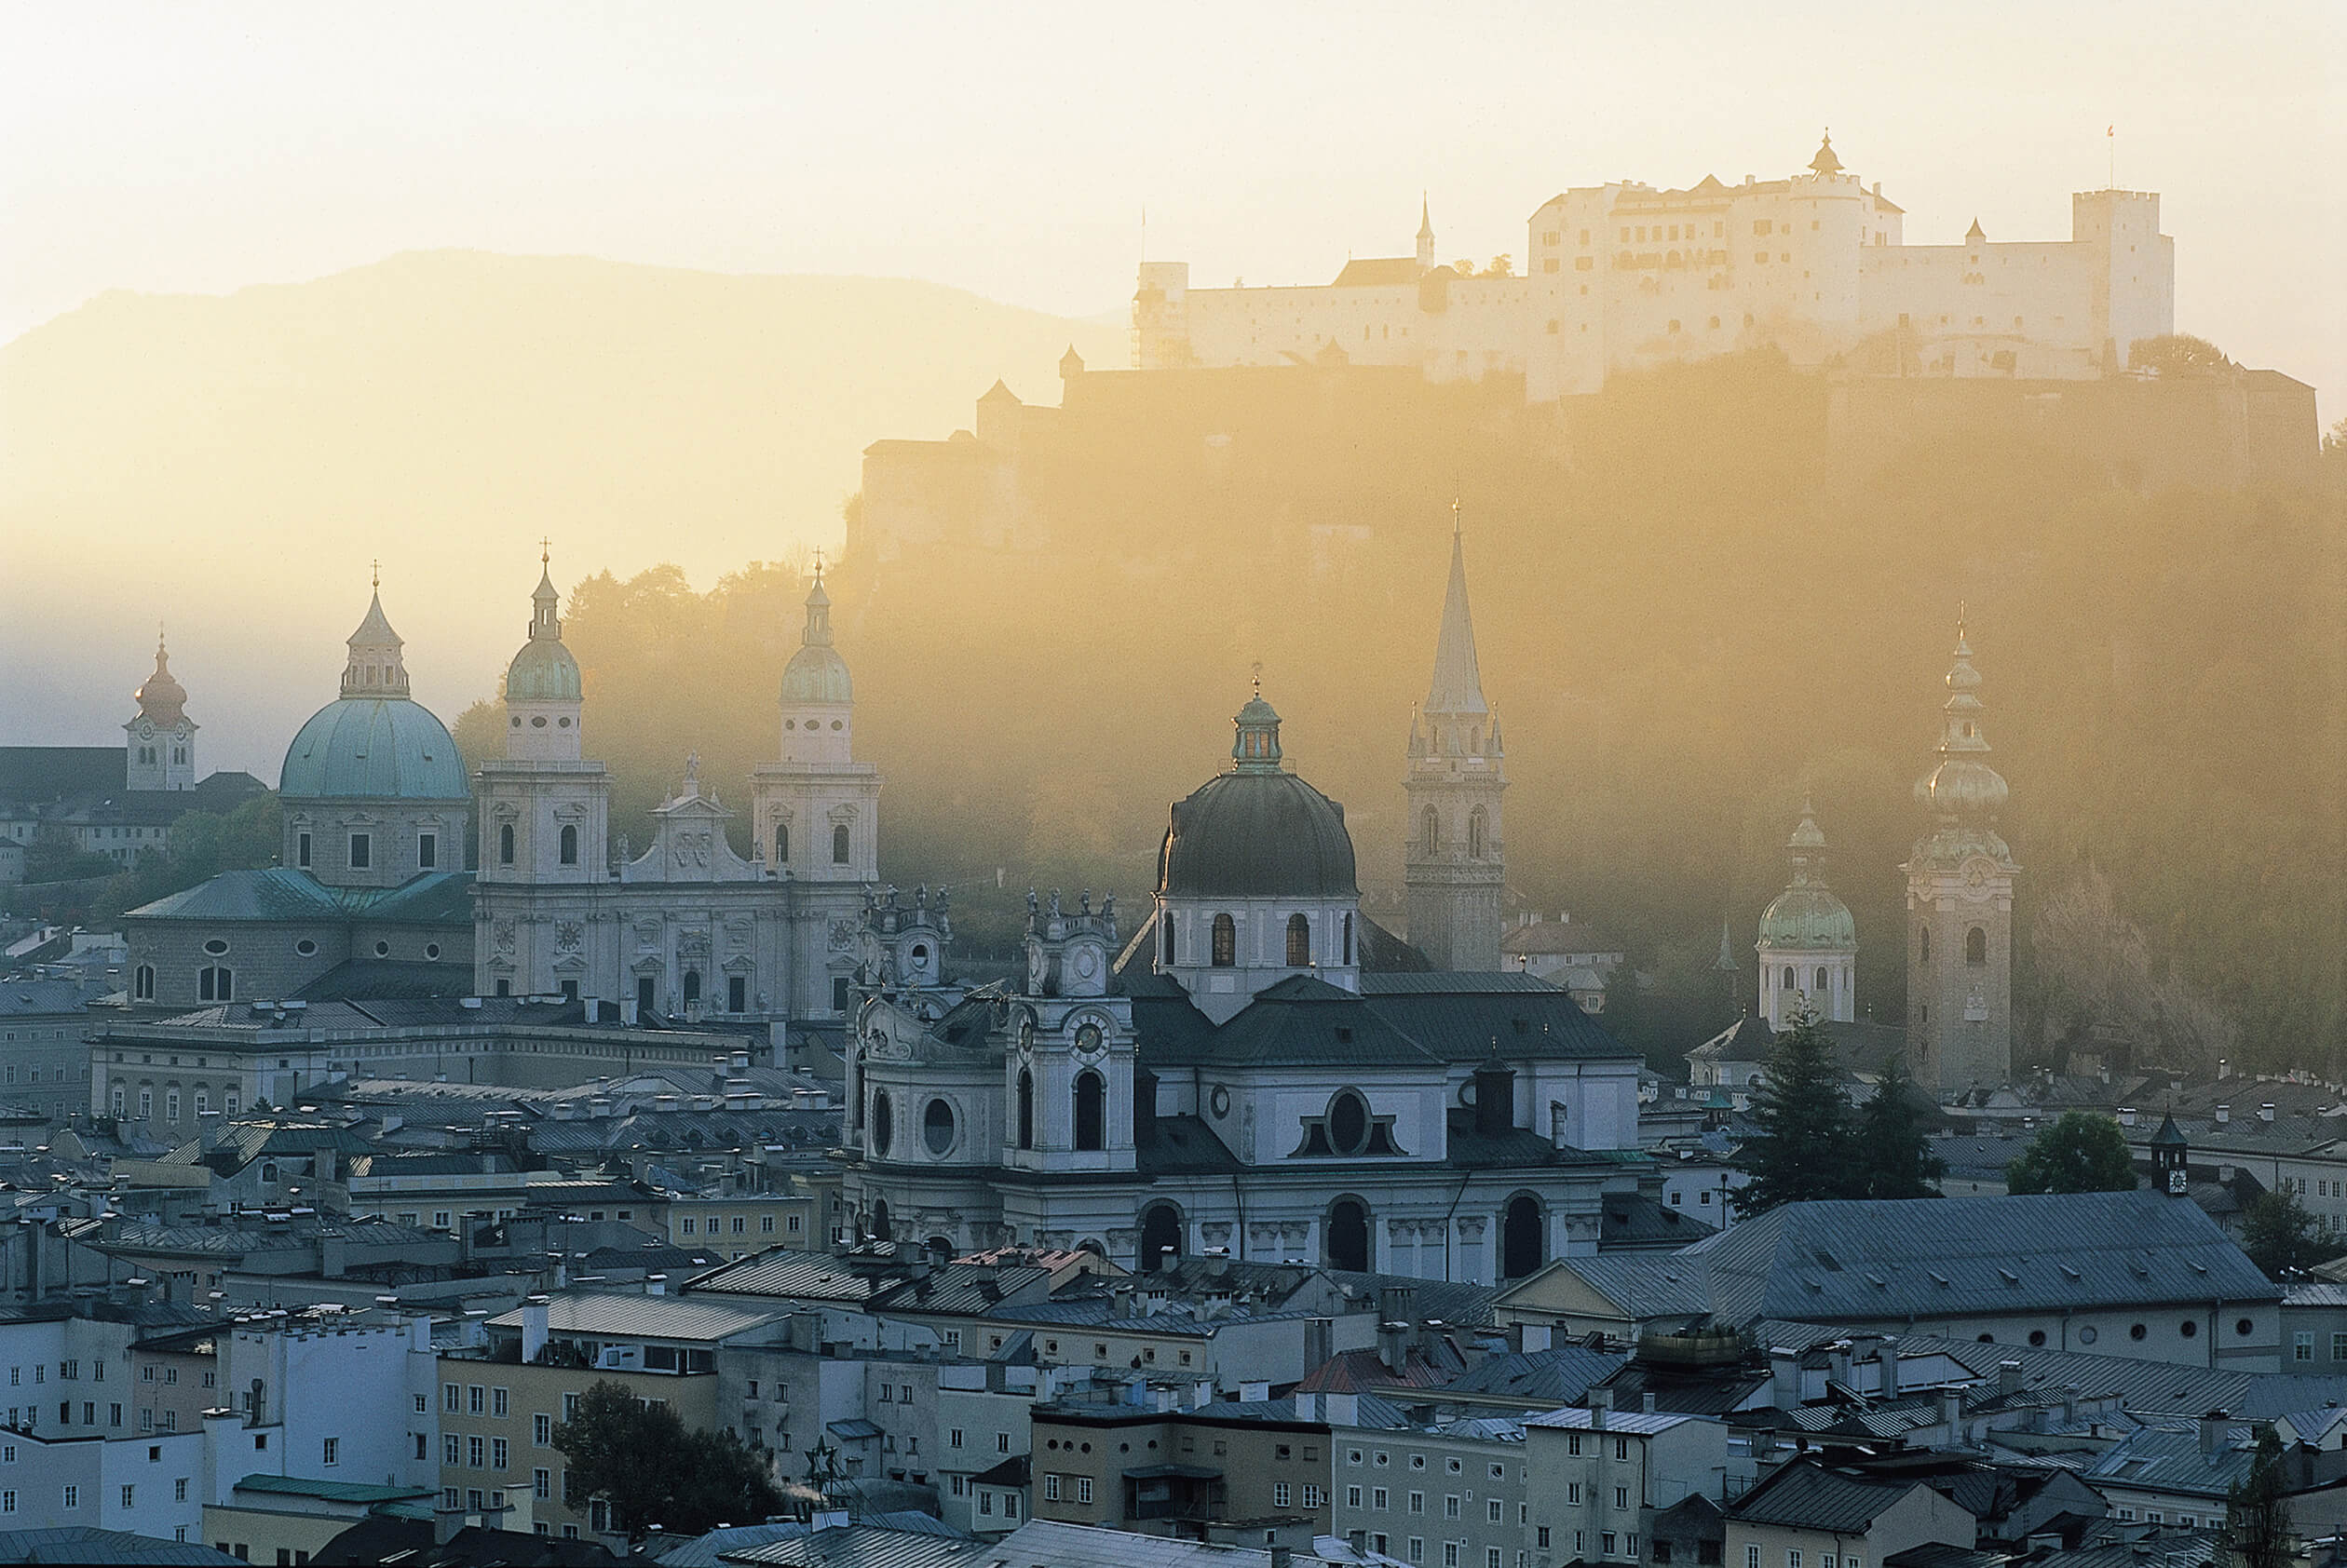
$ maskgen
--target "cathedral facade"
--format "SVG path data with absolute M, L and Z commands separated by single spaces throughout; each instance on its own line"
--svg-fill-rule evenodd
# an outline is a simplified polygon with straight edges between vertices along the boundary
M 688 760 L 682 789 L 654 810 L 651 841 L 640 851 L 609 836 L 610 776 L 603 764 L 583 759 L 584 690 L 577 662 L 562 642 L 556 589 L 544 573 L 534 597 L 529 637 L 509 666 L 505 684 L 506 756 L 483 763 L 477 777 L 482 851 L 476 885 L 475 992 L 482 995 L 549 995 L 616 1004 L 623 1021 L 662 1017 L 806 1018 L 846 1010 L 862 910 L 876 875 L 879 776 L 852 757 L 853 693 L 848 669 L 832 643 L 828 597 L 819 576 L 808 596 L 802 644 L 784 671 L 780 696 L 780 759 L 756 770 L 751 791 L 752 856 L 741 858 L 727 840 L 734 814 L 699 777 L 698 760 Z

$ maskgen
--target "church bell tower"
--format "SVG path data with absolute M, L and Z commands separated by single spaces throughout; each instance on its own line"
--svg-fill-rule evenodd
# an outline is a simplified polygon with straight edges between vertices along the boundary
M 1441 970 L 1499 971 L 1504 872 L 1500 799 L 1507 784 L 1499 723 L 1482 692 L 1455 504 L 1455 525 L 1446 593 L 1431 689 L 1422 711 L 1414 717 L 1408 750 L 1405 877 L 1408 939 Z
M 194 735 L 197 727 L 183 712 L 187 693 L 170 671 L 166 648 L 159 631 L 155 669 L 133 694 L 140 710 L 137 717 L 126 723 L 127 743 L 126 789 L 132 791 L 187 791 L 195 788 Z
M 1916 844 L 1907 865 L 1907 972 L 1909 1068 L 1917 1082 L 1945 1097 L 2007 1082 L 2012 1069 L 2011 966 L 2014 885 L 2019 868 L 1996 826 L 2010 793 L 2006 782 L 1985 759 L 1989 750 L 1981 723 L 1981 680 L 1960 622 L 1935 769 L 1917 785 L 1917 796 L 1933 816 L 1933 826 Z

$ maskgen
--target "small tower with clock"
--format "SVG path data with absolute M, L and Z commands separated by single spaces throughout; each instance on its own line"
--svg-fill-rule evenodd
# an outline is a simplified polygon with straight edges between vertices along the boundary
M 2162 1124 L 2150 1142 L 2155 1188 L 2168 1196 L 2181 1196 L 2186 1195 L 2189 1187 L 2189 1147 L 2187 1140 L 2170 1114 L 2164 1116 Z
M 1132 1170 L 1136 1160 L 1136 1071 L 1130 1000 L 1111 992 L 1110 967 L 1118 950 L 1118 924 L 1112 894 L 1096 910 L 1088 892 L 1069 910 L 1056 891 L 1045 901 L 1030 892 L 1024 945 L 1026 980 L 1010 1009 L 1005 1071 L 1009 1095 L 1005 1163 L 1016 1169 L 1059 1171 Z
M 159 632 L 154 670 L 133 694 L 140 713 L 126 724 L 126 789 L 132 791 L 187 791 L 195 789 L 194 736 L 197 726 L 184 715 L 185 690 L 170 672 L 167 648 Z

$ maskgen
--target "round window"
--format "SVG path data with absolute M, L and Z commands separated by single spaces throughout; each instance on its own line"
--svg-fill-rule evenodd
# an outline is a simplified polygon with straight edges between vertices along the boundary
M 385 940 L 378 940 L 374 945 L 373 952 L 376 958 L 384 958 L 388 956 L 390 950 L 388 942 Z
M 844 727 L 842 721 L 834 720 L 831 722 L 831 728 L 834 731 L 842 730 Z
M 892 1141 L 892 1113 L 889 1096 L 884 1092 L 875 1092 L 873 1102 L 871 1122 L 871 1147 L 875 1156 L 884 1156 L 888 1154 Z
M 304 957 L 314 956 L 318 951 L 318 945 L 313 939 L 304 939 L 295 942 L 294 950 L 297 954 Z
M 2130 1339 L 2136 1341 L 2142 1341 L 2147 1337 L 2148 1328 L 2144 1323 L 2138 1322 L 2132 1325 L 2128 1331 Z
M 2238 1319 L 2235 1326 L 2237 1335 L 2245 1337 L 2251 1335 L 2254 1331 L 2255 1326 L 2253 1321 L 2250 1318 L 2245 1317 Z
M 547 727 L 547 717 L 543 714 L 535 716 L 531 720 L 532 727 L 542 728 Z
M 522 727 L 522 721 L 520 715 L 513 715 L 510 720 L 510 726 L 516 728 Z
M 2186 1318 L 2179 1323 L 2179 1332 L 2182 1337 L 2190 1339 L 2197 1336 L 2197 1321 Z
M 914 961 L 920 963 L 926 962 L 929 955 L 929 951 L 925 944 L 916 944 L 911 951 L 911 955 Z
M 2082 1345 L 2093 1345 L 2098 1338 L 2098 1330 L 2091 1325 L 2081 1327 L 2078 1332 L 2078 1339 Z
M 205 953 L 214 956 L 224 955 L 229 950 L 229 945 L 226 940 L 215 938 L 205 941 L 202 947 Z
M 440 943 L 427 943 L 424 952 L 427 958 L 435 960 L 440 958 L 441 951 Z
M 1358 1153 L 1366 1143 L 1369 1126 L 1368 1111 L 1365 1103 L 1356 1092 L 1347 1090 L 1339 1093 L 1331 1103 L 1327 1122 L 1329 1140 L 1336 1153 L 1349 1155 Z
M 2046 1344 L 2047 1336 L 2043 1330 L 2032 1330 L 2028 1335 L 2028 1344 L 2033 1347 L 2042 1347 Z
M 567 716 L 562 716 L 557 721 L 558 727 L 567 728 L 571 726 L 573 721 Z
M 1231 1099 L 1229 1091 L 1226 1086 L 1216 1085 L 1212 1088 L 1209 1099 L 1210 1109 L 1216 1118 L 1226 1117 L 1229 1114 Z
M 796 724 L 794 720 L 785 719 L 785 725 L 786 731 L 795 730 Z
M 950 1104 L 942 1098 L 933 1098 L 926 1107 L 923 1119 L 923 1135 L 926 1145 L 932 1154 L 944 1155 L 954 1142 L 956 1128 L 955 1114 Z

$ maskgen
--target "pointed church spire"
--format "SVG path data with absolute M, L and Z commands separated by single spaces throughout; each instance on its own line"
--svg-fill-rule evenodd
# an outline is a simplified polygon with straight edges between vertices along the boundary
M 1733 974 L 1739 967 L 1734 957 L 1730 918 L 1724 915 L 1723 919 L 1719 951 L 1714 966 L 1716 971 Z
M 1440 715 L 1482 715 L 1490 711 L 1481 687 L 1463 559 L 1463 536 L 1458 526 L 1458 505 L 1454 502 L 1454 543 L 1431 690 L 1425 707 L 1427 713 Z
M 540 582 L 533 592 L 533 616 L 529 630 L 530 638 L 536 640 L 560 640 L 561 626 L 558 615 L 559 594 L 550 578 L 550 539 L 542 539 L 542 573 Z
M 1422 191 L 1421 218 L 1421 225 L 1417 237 L 1431 241 L 1435 237 L 1431 220 L 1431 207 L 1427 193 Z
M 815 558 L 813 580 L 805 602 L 806 612 L 806 625 L 803 634 L 803 644 L 807 646 L 831 646 L 834 640 L 829 621 L 831 600 L 822 583 L 823 564 L 821 555 L 819 550 Z

